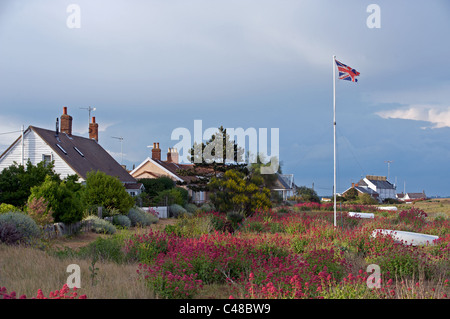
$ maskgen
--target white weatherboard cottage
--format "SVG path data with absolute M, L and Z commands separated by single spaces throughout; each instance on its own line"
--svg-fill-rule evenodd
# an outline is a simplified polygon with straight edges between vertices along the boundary
M 9 167 L 15 163 L 25 165 L 29 160 L 34 166 L 41 162 L 47 163 L 54 162 L 54 170 L 62 178 L 72 175 L 78 175 L 80 182 L 85 181 L 87 173 L 91 171 L 101 171 L 108 175 L 116 177 L 123 183 L 127 191 L 132 195 L 138 195 L 142 190 L 142 184 L 138 183 L 98 142 L 98 125 L 93 117 L 89 127 L 89 138 L 72 135 L 72 117 L 67 114 L 67 109 L 65 106 L 61 118 L 61 128 L 59 131 L 58 121 L 55 130 L 49 130 L 33 126 L 29 126 L 15 142 L 0 155 L 0 170 Z

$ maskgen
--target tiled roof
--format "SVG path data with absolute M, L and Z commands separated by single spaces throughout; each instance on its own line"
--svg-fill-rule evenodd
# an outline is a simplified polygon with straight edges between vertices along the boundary
M 181 173 L 184 170 L 192 170 L 195 168 L 196 173 L 202 174 L 213 173 L 213 170 L 209 169 L 210 168 L 196 167 L 193 165 L 195 164 L 182 164 L 153 159 L 154 163 L 155 162 L 176 176 L 184 181 L 184 182 L 189 183 L 198 179 L 199 178 L 195 175 L 185 175 Z
M 409 198 L 413 199 L 417 199 L 426 198 L 425 194 L 423 193 L 408 193 L 406 194 L 410 197 Z
M 369 188 L 362 187 L 358 186 L 353 187 L 358 190 L 358 191 L 362 193 L 366 193 L 372 195 L 374 195 L 379 194 L 377 192 Z
M 81 177 L 85 179 L 88 172 L 93 171 L 102 171 L 108 175 L 116 177 L 123 183 L 136 183 L 136 181 L 115 159 L 94 140 L 87 138 L 73 135 L 69 136 L 64 133 L 60 133 L 56 136 L 55 131 L 31 126 L 29 128 L 38 134 L 52 149 L 56 153 Z
M 377 189 L 392 189 L 394 190 L 395 188 L 391 183 L 387 181 L 375 180 L 371 180 L 369 181 L 375 185 Z
M 284 189 L 287 190 L 294 189 L 295 187 L 295 185 L 293 181 L 293 175 L 279 174 L 277 172 L 277 180 L 275 181 L 275 185 L 271 188 L 274 190 L 280 190 Z

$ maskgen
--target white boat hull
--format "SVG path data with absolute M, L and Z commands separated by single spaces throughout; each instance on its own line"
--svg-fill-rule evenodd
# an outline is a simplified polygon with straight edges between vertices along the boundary
M 374 214 L 373 213 L 369 213 L 353 212 L 349 212 L 348 215 L 349 217 L 362 218 L 374 218 Z
M 385 229 L 376 229 L 372 232 L 372 236 L 375 237 L 379 234 L 385 235 L 389 235 L 395 239 L 396 241 L 404 243 L 404 244 L 416 246 L 421 245 L 433 245 L 435 240 L 439 239 L 439 236 L 430 235 L 421 233 L 410 232 Z
M 395 211 L 399 210 L 396 208 L 398 207 L 392 206 L 383 206 L 381 207 L 377 207 L 378 210 Z

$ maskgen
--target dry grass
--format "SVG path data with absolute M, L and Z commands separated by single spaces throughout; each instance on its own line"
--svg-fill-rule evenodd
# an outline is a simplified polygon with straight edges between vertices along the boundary
M 99 268 L 98 274 L 95 278 L 97 282 L 95 285 L 91 285 L 90 270 L 89 271 L 90 261 L 79 259 L 66 259 L 62 260 L 52 256 L 41 250 L 35 248 L 18 246 L 7 246 L 0 243 L 0 286 L 5 286 L 9 292 L 15 291 L 18 296 L 25 294 L 28 298 L 35 297 L 38 289 L 42 289 L 43 293 L 48 296 L 49 292 L 59 289 L 65 284 L 70 273 L 66 272 L 68 264 L 76 264 L 80 266 L 81 272 L 81 288 L 78 290 L 79 294 L 86 294 L 89 299 L 142 299 L 155 298 L 154 294 L 148 289 L 143 281 L 138 280 L 138 276 L 136 272 L 137 264 L 129 264 L 121 265 L 114 263 L 97 262 L 94 266 Z
M 438 199 L 431 199 L 414 203 L 414 207 L 418 208 L 425 211 L 430 217 L 441 215 L 448 217 L 446 218 L 450 217 L 450 199 L 448 198 L 440 198 Z M 411 205 L 409 205 L 405 207 L 411 207 Z

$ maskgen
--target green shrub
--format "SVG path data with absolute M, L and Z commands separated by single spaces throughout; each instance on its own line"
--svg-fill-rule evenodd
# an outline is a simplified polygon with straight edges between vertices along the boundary
M 245 217 L 243 212 L 239 212 L 233 211 L 227 213 L 227 218 L 231 223 L 231 227 L 232 225 L 233 229 L 237 229 L 238 225 L 243 221 Z
M 5 203 L 1 203 L 3 204 L 0 204 L 0 214 L 6 213 L 9 212 L 18 212 L 21 210 L 10 204 Z
M 158 192 L 157 196 L 152 201 L 153 205 L 159 205 L 162 203 L 166 203 L 166 199 L 167 199 L 167 203 L 177 204 L 181 206 L 182 206 L 187 203 L 188 195 L 188 191 L 183 188 L 179 187 L 175 187 L 175 188 L 165 190 Z
M 178 217 L 182 215 L 187 213 L 187 210 L 180 205 L 176 204 L 171 204 L 169 208 L 170 212 L 170 215 L 174 217 Z
M 113 225 L 120 226 L 126 228 L 130 227 L 131 225 L 131 219 L 124 215 L 116 215 L 114 216 L 113 217 Z
M 91 206 L 104 207 L 109 214 L 114 209 L 118 210 L 123 214 L 127 213 L 130 208 L 134 205 L 134 199 L 128 194 L 121 181 L 117 178 L 100 171 L 92 171 L 87 173 L 87 175 L 84 189 L 82 193 L 84 202 L 88 207 Z
M 185 236 L 187 238 L 197 238 L 202 235 L 211 233 L 215 230 L 211 219 L 209 215 L 203 216 L 189 216 L 187 214 L 181 215 L 177 222 L 175 226 L 177 229 L 173 232 L 179 235 Z
M 106 220 L 102 219 L 97 216 L 93 215 L 92 215 L 83 219 L 83 223 L 89 223 L 90 221 L 90 230 L 96 233 L 115 234 L 116 230 L 115 226 L 110 222 Z
M 185 208 L 187 212 L 192 214 L 196 213 L 199 209 L 196 204 L 189 203 L 184 206 L 184 208 Z
M 30 239 L 36 237 L 40 235 L 41 231 L 39 227 L 33 219 L 29 216 L 23 213 L 19 212 L 9 212 L 0 215 L 0 226 L 1 226 L 7 223 L 15 225 L 15 227 L 25 239 Z
M 48 175 L 42 184 L 36 186 L 31 189 L 31 193 L 28 200 L 29 203 L 34 199 L 44 198 L 47 203 L 47 210 L 51 210 L 55 222 L 61 222 L 67 224 L 75 223 L 81 221 L 83 216 L 83 204 L 80 199 L 78 194 L 72 191 L 72 189 L 63 181 L 61 182 L 52 180 Z
M 127 216 L 130 220 L 131 222 L 131 226 L 135 227 L 136 226 L 142 226 L 140 227 L 148 226 L 158 221 L 157 217 L 150 213 L 148 213 L 141 209 L 139 208 L 135 207 L 130 209 Z
M 206 203 L 205 203 L 200 207 L 200 211 L 203 212 L 209 212 L 214 211 L 214 209 L 213 205 Z
M 0 242 L 4 243 L 8 245 L 13 245 L 18 243 L 22 240 L 23 236 L 20 231 L 16 228 L 15 224 L 14 224 L 7 222 L 6 223 L 0 224 Z
M 117 263 L 123 263 L 127 261 L 127 256 L 123 249 L 124 238 L 115 234 L 111 237 L 105 238 L 98 237 L 94 242 L 92 242 L 87 246 L 81 248 L 78 253 L 78 256 L 86 259 L 90 259 L 97 258 L 101 260 L 110 261 Z

